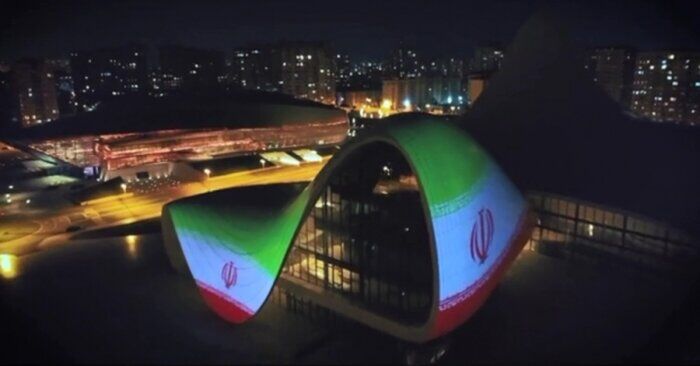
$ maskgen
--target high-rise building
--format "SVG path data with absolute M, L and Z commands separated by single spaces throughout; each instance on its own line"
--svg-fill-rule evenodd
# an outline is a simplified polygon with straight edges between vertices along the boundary
M 337 79 L 336 84 L 338 88 L 350 88 L 350 80 L 352 69 L 350 62 L 349 56 L 346 54 L 342 54 L 338 53 L 335 57 L 335 60 L 337 72 Z
M 334 56 L 326 44 L 307 42 L 285 42 L 278 45 L 280 65 L 280 83 L 282 92 L 303 99 L 308 99 L 330 104 L 335 103 L 335 82 L 336 72 Z
M 279 82 L 280 78 L 279 72 L 280 68 L 280 62 L 275 48 L 270 45 L 251 45 L 249 46 L 240 48 L 233 50 L 233 57 L 230 68 L 230 81 L 235 84 L 245 89 L 260 90 L 272 92 L 279 91 L 280 86 Z
M 396 78 L 400 79 L 415 78 L 422 75 L 421 64 L 415 49 L 402 44 L 392 52 L 386 70 L 386 74 L 387 78 Z
M 162 76 L 164 89 L 213 87 L 223 83 L 225 76 L 225 56 L 222 51 L 170 45 L 166 45 L 159 47 L 159 57 L 160 69 Z
M 70 60 L 74 90 L 76 95 L 76 104 L 78 111 L 91 111 L 101 102 L 116 96 L 146 92 L 147 86 L 147 68 L 146 49 L 143 45 L 132 44 L 122 47 L 76 52 L 72 52 Z
M 10 127 L 18 121 L 13 121 L 14 114 L 13 111 L 13 103 L 11 89 L 11 76 L 9 71 L 9 67 L 6 68 L 0 63 L 0 130 Z
M 635 113 L 655 121 L 688 124 L 695 125 L 700 123 L 700 53 L 693 52 L 658 51 L 660 52 L 640 52 L 637 57 L 631 98 L 631 110 Z
M 629 101 L 634 70 L 635 57 L 633 51 L 629 49 L 620 47 L 595 48 L 591 56 L 592 66 L 592 75 L 595 82 L 615 101 L 625 106 L 629 105 Z
M 357 90 L 374 90 L 381 89 L 384 69 L 381 62 L 375 62 L 367 61 L 353 64 L 350 71 L 346 89 Z
M 462 78 L 463 74 L 464 64 L 463 60 L 453 57 L 448 58 L 439 58 L 427 60 L 420 66 L 424 74 L 431 76 L 438 76 L 447 77 Z
M 75 101 L 75 95 L 71 73 L 70 60 L 68 59 L 61 58 L 59 59 L 46 60 L 52 71 L 56 85 L 58 107 L 60 116 L 65 116 L 74 114 L 76 110 Z
M 501 68 L 501 64 L 504 57 L 504 53 L 502 48 L 498 46 L 482 46 L 476 48 L 474 54 L 469 63 L 469 73 L 480 72 L 490 72 L 498 70 Z
M 50 65 L 43 60 L 24 59 L 15 63 L 12 69 L 12 85 L 11 90 L 14 108 L 13 119 L 18 122 L 23 127 L 29 127 L 34 125 L 53 121 L 59 117 L 55 79 Z

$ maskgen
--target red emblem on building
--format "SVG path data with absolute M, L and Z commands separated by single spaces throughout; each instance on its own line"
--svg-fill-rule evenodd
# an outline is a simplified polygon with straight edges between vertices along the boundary
M 478 262 L 482 265 L 488 256 L 489 249 L 493 239 L 494 229 L 494 222 L 492 213 L 489 209 L 483 208 L 479 212 L 478 218 L 474 224 L 471 232 L 470 249 L 471 256 L 473 260 Z
M 221 271 L 221 277 L 227 289 L 235 285 L 237 280 L 237 269 L 233 261 L 228 261 L 230 262 L 225 263 Z

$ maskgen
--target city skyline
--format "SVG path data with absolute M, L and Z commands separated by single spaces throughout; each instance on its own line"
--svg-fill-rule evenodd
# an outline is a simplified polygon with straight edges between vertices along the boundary
M 284 40 L 327 41 L 339 52 L 349 54 L 353 62 L 372 61 L 385 57 L 390 50 L 403 42 L 432 57 L 466 57 L 472 54 L 475 47 L 486 44 L 507 44 L 524 21 L 544 4 L 556 9 L 566 20 L 573 36 L 587 46 L 620 44 L 641 50 L 664 48 L 683 49 L 700 49 L 697 25 L 693 23 L 690 14 L 691 2 L 674 2 L 662 4 L 643 2 L 581 2 L 555 3 L 542 1 L 479 3 L 444 2 L 435 4 L 416 2 L 355 3 L 341 11 L 316 2 L 285 3 L 276 1 L 259 4 L 210 2 L 195 10 L 183 11 L 186 4 L 179 2 L 67 2 L 44 4 L 40 6 L 15 3 L 9 7 L 15 10 L 5 14 L 11 18 L 2 21 L 0 59 L 8 61 L 24 57 L 66 57 L 71 51 L 118 46 L 130 42 L 139 42 L 155 47 L 167 44 L 222 50 L 229 55 L 234 49 L 253 43 L 266 43 Z

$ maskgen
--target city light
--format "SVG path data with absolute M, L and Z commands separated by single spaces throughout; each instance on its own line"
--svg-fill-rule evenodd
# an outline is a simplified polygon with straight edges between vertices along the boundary
M 209 178 L 211 173 L 211 170 L 208 168 L 206 168 L 203 170 L 204 172 L 207 176 L 207 178 Z
M 126 193 L 127 189 L 127 184 L 123 183 L 120 186 L 124 194 Z
M 410 109 L 411 107 L 411 103 L 409 99 L 407 98 L 408 99 L 404 99 L 403 104 L 404 108 L 406 109 Z
M 7 279 L 11 279 L 17 277 L 17 257 L 13 255 L 9 254 L 0 254 L 0 276 Z
M 392 105 L 392 103 L 390 99 L 384 99 L 382 102 L 382 106 L 381 104 L 382 109 L 391 109 Z

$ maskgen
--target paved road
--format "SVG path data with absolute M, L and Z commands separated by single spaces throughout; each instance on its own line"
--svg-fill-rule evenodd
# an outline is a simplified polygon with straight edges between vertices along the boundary
M 28 233 L 25 225 L 5 228 L 10 233 L 21 233 L 20 237 L 5 241 L 0 238 L 0 253 L 23 255 L 60 244 L 71 235 L 65 232 L 71 226 L 78 226 L 82 229 L 101 228 L 128 223 L 160 216 L 163 205 L 175 199 L 217 190 L 240 186 L 312 181 L 328 159 L 327 158 L 321 163 L 312 163 L 299 166 L 283 166 L 258 169 L 212 177 L 206 181 L 185 183 L 172 187 L 165 187 L 154 192 L 116 195 L 97 200 L 84 206 L 76 206 L 72 205 L 55 208 L 49 205 L 41 212 L 32 212 L 14 217 L 13 221 L 25 220 L 34 222 L 38 228 L 34 233 Z

